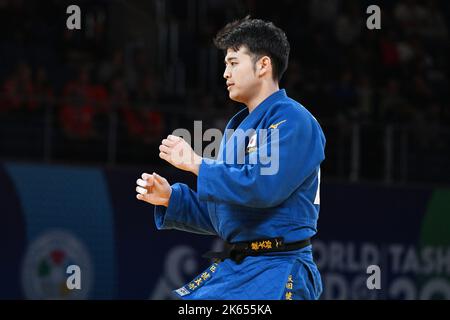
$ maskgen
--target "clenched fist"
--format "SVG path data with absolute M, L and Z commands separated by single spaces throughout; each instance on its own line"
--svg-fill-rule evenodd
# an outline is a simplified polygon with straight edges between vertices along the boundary
M 183 139 L 180 137 L 169 135 L 167 138 L 162 140 L 162 143 L 159 148 L 160 152 L 159 156 L 177 168 L 182 170 L 191 172 L 198 175 L 199 167 L 202 161 L 202 157 L 198 156 L 192 149 L 190 145 Z

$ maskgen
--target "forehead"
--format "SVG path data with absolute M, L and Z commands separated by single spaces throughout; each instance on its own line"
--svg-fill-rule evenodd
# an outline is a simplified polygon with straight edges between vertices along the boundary
M 233 59 L 245 59 L 246 57 L 250 58 L 250 56 L 248 52 L 248 50 L 245 46 L 241 46 L 237 51 L 231 48 L 227 49 L 227 52 L 225 57 L 225 61 L 227 61 Z

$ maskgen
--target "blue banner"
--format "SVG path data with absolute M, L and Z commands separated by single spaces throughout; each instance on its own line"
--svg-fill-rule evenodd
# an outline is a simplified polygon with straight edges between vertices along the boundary
M 49 165 L 6 163 L 0 166 L 0 240 L 3 256 L 0 266 L 0 299 L 172 299 L 171 291 L 187 283 L 210 263 L 200 255 L 209 250 L 219 248 L 223 243 L 218 238 L 173 231 L 156 231 L 152 206 L 136 200 L 135 182 L 144 170 L 140 168 L 120 169 Z M 427 187 L 393 187 L 358 184 L 329 184 L 324 178 L 321 189 L 321 208 L 318 234 L 313 240 L 314 257 L 323 277 L 324 287 L 322 299 L 450 299 L 450 190 Z M 171 182 L 183 182 L 195 189 L 196 177 L 169 169 L 157 171 Z M 67 279 L 72 275 L 66 271 L 70 265 L 79 265 L 81 273 L 81 289 L 68 290 Z M 378 277 L 380 284 L 372 288 Z

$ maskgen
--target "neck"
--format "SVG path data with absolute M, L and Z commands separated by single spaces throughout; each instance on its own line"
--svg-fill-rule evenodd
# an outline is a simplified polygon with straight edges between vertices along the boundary
M 279 84 L 275 82 L 271 81 L 269 82 L 264 82 L 261 87 L 261 88 L 258 93 L 247 102 L 246 105 L 250 113 L 262 102 L 268 97 L 274 93 L 275 92 L 279 90 Z

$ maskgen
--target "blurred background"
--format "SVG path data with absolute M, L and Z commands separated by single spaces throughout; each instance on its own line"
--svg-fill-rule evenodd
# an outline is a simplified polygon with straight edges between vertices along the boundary
M 289 95 L 304 105 L 319 121 L 327 138 L 326 159 L 322 164 L 321 209 L 318 233 L 313 242 L 316 260 L 324 279 L 323 299 L 450 299 L 450 168 L 449 41 L 450 2 L 444 0 L 428 1 L 404 0 L 393 1 L 317 0 L 302 1 L 148 0 L 47 1 L 0 0 L 0 247 L 0 299 L 170 299 L 170 290 L 181 286 L 203 270 L 209 263 L 200 257 L 203 252 L 222 244 L 219 239 L 174 231 L 156 231 L 153 220 L 153 207 L 135 200 L 135 181 L 142 172 L 158 172 L 172 183 L 183 182 L 196 189 L 196 178 L 166 165 L 157 155 L 160 141 L 178 127 L 193 130 L 194 121 L 201 120 L 203 129 L 216 128 L 223 130 L 229 118 L 243 107 L 229 100 L 223 77 L 223 54 L 213 46 L 212 39 L 217 31 L 228 22 L 248 15 L 272 21 L 286 32 L 291 45 L 289 67 L 281 83 Z M 67 290 L 65 268 L 71 264 L 81 265 L 82 290 Z M 381 290 L 368 290 L 366 267 L 372 264 L 381 266 Z M 66 8 L 74 3 L 81 8 L 81 30 L 68 30 Z M 368 30 L 366 8 L 374 3 L 381 8 L 381 30 Z

